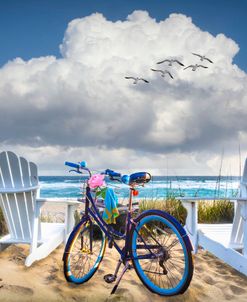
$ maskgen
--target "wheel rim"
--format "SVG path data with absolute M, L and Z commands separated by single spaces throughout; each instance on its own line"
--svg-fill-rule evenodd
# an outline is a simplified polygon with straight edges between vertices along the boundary
M 71 244 L 71 248 L 69 249 L 67 271 L 67 275 L 72 282 L 77 283 L 81 283 L 88 280 L 94 273 L 97 269 L 102 259 L 105 248 L 105 237 L 103 233 L 100 229 L 98 225 L 94 224 L 93 229 L 90 236 L 90 229 L 89 225 L 83 224 L 78 230 Z M 94 240 L 90 240 L 91 237 Z
M 133 235 L 132 246 L 133 260 L 139 275 L 150 289 L 162 295 L 173 295 L 180 292 L 187 279 L 189 267 L 188 254 L 185 244 L 181 236 L 175 226 L 163 217 L 151 215 L 143 218 L 135 229 Z

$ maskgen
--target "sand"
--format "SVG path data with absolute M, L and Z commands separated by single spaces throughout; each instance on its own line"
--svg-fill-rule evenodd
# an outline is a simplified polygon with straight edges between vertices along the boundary
M 97 273 L 86 283 L 82 285 L 75 285 L 66 282 L 63 275 L 63 267 L 62 256 L 64 247 L 62 245 L 58 248 L 46 258 L 33 264 L 30 268 L 24 267 L 24 261 L 28 251 L 28 245 L 14 245 L 9 247 L 0 253 L 0 301 L 47 301 L 78 301 L 82 302 L 91 301 L 112 301 L 110 302 L 136 301 L 140 302 L 169 301 L 247 301 L 247 278 L 219 260 L 204 250 L 199 250 L 199 252 L 194 258 L 195 272 L 190 287 L 183 295 L 172 297 L 161 297 L 148 291 L 139 280 L 134 269 L 127 272 L 124 276 L 115 295 L 109 295 L 114 284 L 108 284 L 103 280 L 103 276 L 108 273 L 113 273 L 118 258 L 114 249 L 107 249 L 104 259 Z

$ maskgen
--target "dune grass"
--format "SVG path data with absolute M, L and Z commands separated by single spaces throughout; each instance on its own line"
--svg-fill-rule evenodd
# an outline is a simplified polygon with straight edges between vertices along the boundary
M 143 211 L 152 209 L 156 209 L 168 212 L 170 214 L 176 218 L 180 223 L 184 222 L 186 218 L 186 211 L 184 207 L 182 206 L 181 202 L 172 197 L 165 199 L 157 199 L 153 200 L 145 199 L 141 200 L 139 204 L 139 212 L 143 212 Z
M 7 234 L 7 227 L 3 214 L 1 207 L 0 209 L 0 236 L 5 235 L 3 234 Z
M 221 201 L 214 200 L 216 201 L 200 201 L 198 205 L 198 223 L 228 223 L 232 222 L 234 214 L 234 204 L 226 199 L 225 201 L 219 200 Z M 178 221 L 184 225 L 187 214 L 185 209 L 182 205 L 181 201 L 175 199 L 175 197 L 170 197 L 166 199 L 148 200 L 142 200 L 139 205 L 139 211 L 141 212 L 145 210 L 153 209 L 157 209 L 165 211 L 175 217 Z
M 214 201 L 200 201 L 198 205 L 198 219 L 199 223 L 231 223 L 233 219 L 234 213 L 234 204 L 228 200 L 222 201 L 216 200 Z M 153 200 L 149 199 L 144 199 L 139 201 L 139 213 L 151 209 L 157 209 L 162 210 L 167 212 L 176 218 L 180 223 L 184 225 L 187 213 L 181 202 L 173 197 L 169 197 L 165 199 L 157 199 Z M 7 233 L 7 227 L 3 215 L 1 208 L 0 209 L 0 236 Z M 124 213 L 121 218 L 117 219 L 117 228 L 122 228 L 125 222 Z M 75 215 L 75 221 L 79 222 L 81 217 L 80 212 L 76 210 Z M 44 216 L 42 221 L 49 222 L 51 217 L 45 218 L 44 220 Z
M 198 217 L 199 223 L 230 223 L 233 221 L 234 213 L 234 203 L 233 203 L 228 200 L 217 200 L 213 201 L 203 201 L 199 202 L 198 209 Z

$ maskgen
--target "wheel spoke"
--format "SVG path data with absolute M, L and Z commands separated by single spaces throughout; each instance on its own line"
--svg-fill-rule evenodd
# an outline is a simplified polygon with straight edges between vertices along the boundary
M 172 294 L 176 294 L 183 289 L 183 285 L 187 287 L 192 277 L 193 267 L 190 268 L 189 275 L 186 269 L 186 262 L 189 257 L 185 257 L 185 253 L 188 253 L 187 248 L 184 247 L 185 244 L 182 236 L 175 225 L 165 219 L 157 214 L 149 215 L 152 217 L 148 220 L 148 214 L 146 214 L 143 224 L 141 218 L 137 225 L 137 231 L 134 232 L 135 244 L 132 243 L 133 251 L 133 263 L 139 264 L 135 266 L 136 270 L 143 273 L 138 274 L 145 284 L 154 291 L 163 295 L 171 295 L 170 290 L 175 289 Z M 185 281 L 184 275 L 189 281 L 186 285 L 184 285 Z M 162 292 L 157 292 L 157 288 L 161 288 Z
M 97 269 L 96 262 L 101 253 L 102 249 L 104 249 L 105 243 L 105 239 L 98 226 L 93 224 L 94 229 L 93 230 L 93 236 L 90 236 L 90 227 L 84 225 L 75 235 L 71 241 L 71 245 L 67 253 L 68 255 L 66 264 L 70 273 L 69 278 L 73 278 L 73 282 L 78 279 L 78 283 L 85 282 L 83 278 L 91 271 Z M 101 239 L 94 239 L 94 232 L 99 231 L 99 234 L 101 234 Z M 89 248 L 92 247 L 92 250 Z

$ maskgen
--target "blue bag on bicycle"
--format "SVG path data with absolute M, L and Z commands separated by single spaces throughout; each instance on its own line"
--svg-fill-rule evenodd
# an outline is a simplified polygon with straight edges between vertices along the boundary
M 116 219 L 119 215 L 119 212 L 117 207 L 118 203 L 118 198 L 112 188 L 107 188 L 104 202 L 105 202 L 105 209 L 103 213 L 103 219 L 109 224 L 114 223 L 114 224 L 116 223 Z

